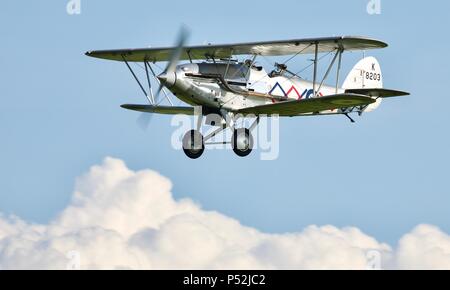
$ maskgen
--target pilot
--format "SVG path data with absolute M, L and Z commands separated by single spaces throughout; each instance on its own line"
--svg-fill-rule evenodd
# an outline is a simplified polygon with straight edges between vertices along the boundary
M 284 74 L 287 70 L 287 66 L 284 64 L 280 64 L 276 63 L 275 65 L 275 69 L 273 70 L 269 73 L 269 77 L 271 78 L 284 75 Z

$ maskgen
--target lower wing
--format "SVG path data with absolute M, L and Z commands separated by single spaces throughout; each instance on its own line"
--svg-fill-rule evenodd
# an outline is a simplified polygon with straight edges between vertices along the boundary
M 376 100 L 366 95 L 346 93 L 344 94 L 340 94 L 303 100 L 289 101 L 259 106 L 245 108 L 237 111 L 237 113 L 260 115 L 266 115 L 277 114 L 281 116 L 297 116 L 310 113 L 317 113 L 322 111 L 338 109 L 368 105 L 374 103 Z
M 194 115 L 194 107 L 187 107 L 165 106 L 159 106 L 147 105 L 127 104 L 123 104 L 125 105 L 121 105 L 121 107 L 126 109 L 131 110 L 148 113 L 168 114 L 170 115 L 179 114 L 190 115 Z

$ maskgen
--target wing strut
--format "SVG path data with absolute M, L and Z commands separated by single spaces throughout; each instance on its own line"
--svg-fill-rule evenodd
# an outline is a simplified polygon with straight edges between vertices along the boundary
M 151 66 L 150 65 L 146 60 L 144 63 L 146 75 L 147 80 L 150 94 L 151 101 L 150 99 L 150 104 L 155 104 L 155 98 L 153 92 L 149 75 L 148 69 L 152 70 Z
M 330 64 L 322 80 L 317 91 L 319 92 L 328 76 L 332 69 L 337 58 L 340 53 L 341 52 L 337 51 L 334 56 L 331 63 Z
M 154 96 L 150 78 L 150 72 L 156 81 L 160 84 L 160 82 L 157 78 L 156 74 L 150 63 L 146 60 L 144 62 L 144 67 L 146 75 L 146 78 L 148 86 L 148 93 L 146 90 L 133 69 L 123 54 L 122 56 L 123 62 L 124 62 L 134 78 L 138 84 L 141 90 L 144 94 L 150 105 L 158 105 L 162 102 L 157 103 L 157 101 Z M 169 96 L 164 88 L 162 90 L 165 96 L 165 97 L 172 107 L 174 105 Z
M 338 52 L 339 56 L 337 70 L 336 81 L 335 94 L 338 94 L 339 90 L 339 81 L 341 68 L 342 60 L 342 55 L 344 51 L 344 50 L 341 46 Z
M 315 44 L 314 65 L 313 72 L 313 92 L 315 97 L 316 97 L 318 93 L 317 94 L 316 87 L 317 72 L 318 60 L 318 47 L 319 45 L 317 41 L 316 40 Z
M 138 84 L 140 88 L 151 105 L 152 105 L 152 101 L 141 83 L 138 78 L 134 71 L 133 70 L 124 56 L 122 54 L 122 58 L 128 68 L 136 81 Z M 149 90 L 151 90 L 151 86 L 150 85 Z M 147 72 L 147 76 L 148 78 L 148 74 Z
M 318 55 L 317 44 L 316 42 L 316 47 L 314 61 L 313 83 L 313 89 L 315 98 L 316 97 L 318 97 L 320 91 L 324 83 L 328 77 L 335 64 L 336 60 L 338 60 L 337 70 L 336 83 L 336 94 L 338 94 L 339 90 L 339 81 L 342 59 L 342 55 L 344 51 L 345 50 L 341 47 L 336 49 L 336 52 L 323 77 L 318 86 L 318 88 L 316 83 L 317 81 L 317 74 L 318 60 L 319 62 Z
M 161 85 L 161 83 L 157 77 L 155 72 L 148 61 L 146 61 L 147 64 L 155 80 Z M 162 89 L 161 89 L 163 93 L 164 94 L 166 99 L 167 99 L 171 106 L 173 106 L 173 104 L 165 89 L 164 88 L 163 86 Z M 159 102 L 157 105 L 160 104 Z M 156 99 L 155 102 L 156 104 Z

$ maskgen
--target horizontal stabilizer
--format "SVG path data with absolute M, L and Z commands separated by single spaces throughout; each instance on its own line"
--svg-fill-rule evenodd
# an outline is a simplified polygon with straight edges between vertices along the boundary
M 322 97 L 319 97 L 302 100 L 288 101 L 265 105 L 246 108 L 237 111 L 237 113 L 260 115 L 266 115 L 277 114 L 281 116 L 297 116 L 305 114 L 317 113 L 321 111 L 331 110 L 368 105 L 374 103 L 375 100 L 365 95 L 353 94 L 345 93 L 347 94 L 340 94 Z
M 181 114 L 188 115 L 194 115 L 194 107 L 188 107 L 166 106 L 161 106 L 147 105 L 129 104 L 125 104 L 120 106 L 123 107 L 121 108 L 147 113 L 167 114 L 172 115 Z
M 344 92 L 348 93 L 364 95 L 372 97 L 377 97 L 386 98 L 393 97 L 406 96 L 411 95 L 407 92 L 387 89 L 377 88 L 363 88 L 359 89 L 348 89 Z

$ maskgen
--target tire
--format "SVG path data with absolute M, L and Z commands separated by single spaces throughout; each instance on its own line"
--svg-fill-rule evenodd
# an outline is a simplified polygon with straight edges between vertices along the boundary
M 232 137 L 232 146 L 233 150 L 237 155 L 241 157 L 245 157 L 247 156 L 252 152 L 253 148 L 253 138 L 251 132 L 246 128 L 241 128 L 235 130 Z
M 202 156 L 203 153 L 205 148 L 204 143 L 204 138 L 202 134 L 198 131 L 196 130 L 190 130 L 184 135 L 183 140 L 183 150 L 187 157 L 191 158 L 192 159 L 197 159 Z

